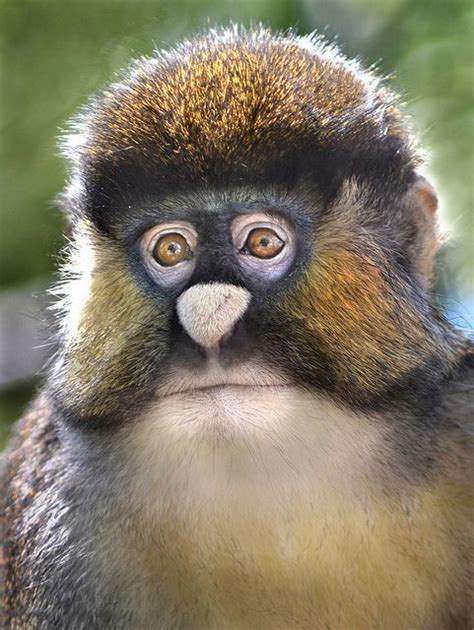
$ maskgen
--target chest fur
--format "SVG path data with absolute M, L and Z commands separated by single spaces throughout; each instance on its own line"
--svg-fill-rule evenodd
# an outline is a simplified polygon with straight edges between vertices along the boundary
M 285 427 L 244 440 L 210 444 L 203 440 L 172 441 L 166 432 L 158 432 L 153 422 L 146 421 L 127 447 L 135 452 L 127 476 L 130 480 L 128 502 L 122 504 L 105 530 L 103 548 L 112 550 L 105 563 L 113 569 L 114 588 L 121 592 L 121 604 L 136 628 L 160 628 L 181 627 L 201 629 L 304 628 L 442 628 L 443 609 L 460 572 L 459 549 L 453 544 L 449 511 L 443 493 L 437 489 L 407 489 L 394 476 L 384 430 L 372 419 L 356 417 L 328 407 L 324 413 L 301 415 L 298 437 Z M 115 552 L 118 541 L 121 554 Z
M 128 602 L 133 609 L 141 601 L 138 627 L 156 627 L 156 619 L 163 619 L 163 628 L 174 627 L 174 614 L 186 628 L 368 628 L 436 628 L 449 594 L 450 582 L 457 581 L 459 558 L 449 536 L 440 526 L 439 514 L 430 497 L 425 497 L 410 515 L 384 504 L 367 506 L 334 502 L 323 510 L 307 507 L 271 514 L 257 508 L 252 512 L 239 508 L 232 512 L 228 507 L 213 510 L 212 521 L 197 514 L 171 516 L 156 523 L 147 544 L 143 547 L 144 531 L 136 532 L 123 546 L 122 576 L 128 585 Z

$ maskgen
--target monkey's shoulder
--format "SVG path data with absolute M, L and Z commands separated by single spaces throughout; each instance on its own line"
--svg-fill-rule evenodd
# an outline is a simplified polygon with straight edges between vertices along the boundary
M 28 559 L 32 551 L 39 524 L 36 519 L 31 519 L 31 512 L 49 492 L 52 479 L 48 469 L 59 444 L 53 420 L 51 404 L 46 394 L 40 394 L 29 406 L 23 417 L 18 421 L 8 448 L 4 453 L 1 461 L 0 478 L 1 513 L 0 524 L 0 546 L 2 561 L 1 571 L 2 607 L 1 620 L 12 622 L 11 612 L 17 607 L 16 601 L 21 592 L 18 587 L 21 581 L 22 567 L 28 566 Z
M 34 494 L 38 488 L 38 484 L 43 483 L 44 476 L 43 467 L 57 449 L 59 444 L 56 428 L 53 418 L 52 406 L 47 394 L 42 393 L 32 401 L 24 415 L 19 419 L 15 428 L 13 437 L 7 450 L 3 456 L 1 472 L 1 485 L 10 486 L 15 484 L 15 479 L 22 479 L 23 492 Z

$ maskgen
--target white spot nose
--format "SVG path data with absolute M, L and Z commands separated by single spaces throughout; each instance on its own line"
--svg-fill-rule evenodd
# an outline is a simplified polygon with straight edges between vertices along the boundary
M 246 289 L 228 284 L 211 283 L 207 284 L 197 284 L 185 291 L 177 300 L 177 312 L 181 324 L 192 339 L 204 348 L 212 348 L 216 346 L 225 334 L 232 330 L 237 322 L 246 311 L 251 298 L 250 294 Z

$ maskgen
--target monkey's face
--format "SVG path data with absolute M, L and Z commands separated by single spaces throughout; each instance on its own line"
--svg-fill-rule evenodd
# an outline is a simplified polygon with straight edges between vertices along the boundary
M 327 50 L 260 32 L 251 36 L 229 35 L 201 40 L 177 54 L 145 64 L 105 95 L 86 116 L 81 143 L 68 151 L 75 161 L 67 200 L 74 214 L 77 277 L 69 283 L 62 351 L 52 381 L 56 399 L 67 413 L 86 422 L 115 423 L 157 408 L 164 418 L 182 418 L 223 430 L 231 418 L 239 425 L 277 421 L 309 394 L 323 394 L 353 407 L 386 404 L 409 392 L 430 363 L 436 371 L 441 341 L 425 294 L 423 256 L 431 239 L 430 188 L 416 182 L 408 139 L 388 98 L 370 77 Z
M 165 398 L 177 415 L 192 407 L 203 422 L 215 413 L 224 416 L 255 417 L 255 406 L 266 414 L 280 394 L 285 398 L 299 379 L 283 346 L 291 316 L 284 304 L 309 267 L 313 254 L 314 226 L 310 212 L 295 204 L 297 199 L 271 191 L 257 195 L 252 190 L 236 189 L 232 191 L 209 191 L 139 202 L 127 212 L 128 219 L 115 227 L 114 238 L 102 235 L 90 224 L 84 224 L 77 243 L 77 262 L 85 267 L 69 289 L 71 304 L 64 322 L 65 346 L 63 361 L 66 390 L 84 416 L 115 417 L 154 407 Z

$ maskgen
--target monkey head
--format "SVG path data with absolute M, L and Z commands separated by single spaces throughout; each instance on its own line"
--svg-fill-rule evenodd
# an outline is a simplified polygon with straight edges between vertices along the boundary
M 48 387 L 65 417 L 84 426 L 115 426 L 139 416 L 141 412 L 168 401 L 167 416 L 192 404 L 206 426 L 216 414 L 264 424 L 292 403 L 294 391 L 315 393 L 357 410 L 426 403 L 455 359 L 457 339 L 431 302 L 429 291 L 432 260 L 438 241 L 436 197 L 430 185 L 418 173 L 422 160 L 394 95 L 373 75 L 316 38 L 272 34 L 263 28 L 247 31 L 238 28 L 208 32 L 172 51 L 141 60 L 83 110 L 63 144 L 70 166 L 69 184 L 61 199 L 72 223 L 72 242 L 63 285 L 61 344 Z

